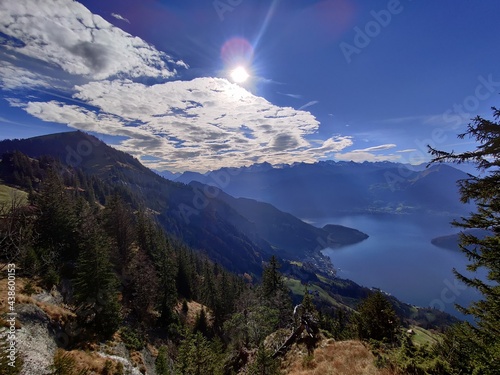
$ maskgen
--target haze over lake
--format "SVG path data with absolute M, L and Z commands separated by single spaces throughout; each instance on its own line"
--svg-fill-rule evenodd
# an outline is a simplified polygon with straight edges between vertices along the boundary
M 334 265 L 338 269 L 338 277 L 347 278 L 367 287 L 377 287 L 406 302 L 421 306 L 431 306 L 462 317 L 455 309 L 454 304 L 468 305 L 471 301 L 478 298 L 478 293 L 457 282 L 452 272 L 453 267 L 462 272 L 466 270 L 467 258 L 460 252 L 438 248 L 430 242 L 433 237 L 459 232 L 448 223 L 453 219 L 444 216 L 402 215 L 352 215 L 306 220 L 319 227 L 329 223 L 339 224 L 355 228 L 367 233 L 370 237 L 365 241 L 338 249 L 326 249 L 322 252 L 331 258 Z

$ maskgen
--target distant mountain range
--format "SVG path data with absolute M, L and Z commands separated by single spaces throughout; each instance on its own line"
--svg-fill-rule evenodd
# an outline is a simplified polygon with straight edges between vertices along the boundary
M 106 182 L 131 192 L 138 201 L 157 214 L 157 219 L 169 233 L 181 239 L 194 248 L 207 253 L 213 260 L 234 271 L 260 273 L 262 261 L 266 260 L 273 254 L 285 259 L 302 261 L 318 259 L 321 255 L 319 250 L 327 246 L 336 247 L 360 241 L 367 237 L 363 233 L 349 228 L 332 226 L 324 228 L 317 228 L 277 209 L 271 205 L 248 199 L 237 199 L 218 189 L 199 183 L 186 184 L 167 180 L 144 166 L 136 159 L 105 144 L 93 136 L 78 131 L 44 136 L 21 140 L 6 140 L 0 142 L 0 155 L 17 150 L 33 158 L 48 155 L 58 159 L 64 164 L 81 169 L 88 174 L 94 175 Z
M 174 181 L 186 183 L 195 181 L 219 187 L 232 196 L 250 198 L 269 203 L 281 210 L 302 218 L 332 217 L 338 215 L 364 213 L 391 213 L 395 214 L 416 213 L 456 215 L 470 211 L 471 207 L 461 203 L 456 181 L 469 177 L 466 173 L 450 166 L 437 164 L 426 168 L 419 167 L 413 170 L 402 164 L 389 162 L 363 163 L 325 161 L 312 164 L 298 163 L 274 167 L 267 163 L 257 164 L 250 167 L 234 168 L 224 168 L 205 174 L 186 172 Z

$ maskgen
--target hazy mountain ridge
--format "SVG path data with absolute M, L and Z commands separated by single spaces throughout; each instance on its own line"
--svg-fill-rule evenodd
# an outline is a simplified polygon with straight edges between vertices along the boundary
M 216 185 L 233 196 L 250 198 L 270 203 L 279 209 L 303 218 L 326 217 L 341 214 L 384 212 L 382 213 L 465 213 L 469 207 L 460 204 L 457 181 L 469 177 L 466 173 L 446 165 L 434 165 L 424 170 L 418 168 L 411 170 L 406 165 L 389 162 L 361 163 L 325 161 L 312 164 L 300 163 L 273 168 L 266 164 L 261 164 L 237 169 L 233 168 L 224 168 L 204 175 L 195 173 L 187 172 L 180 176 L 176 181 L 188 183 L 194 180 L 207 184 Z
M 247 221 L 231 221 L 239 230 L 257 243 L 263 239 L 270 245 L 275 252 L 287 258 L 296 260 L 303 258 L 304 254 L 311 254 L 325 247 L 337 247 L 358 242 L 368 238 L 368 235 L 351 228 L 342 227 L 333 225 L 320 228 L 308 224 L 288 213 L 282 212 L 270 204 L 246 198 L 235 198 L 218 189 L 212 192 L 218 199 L 226 203 L 242 215 Z M 189 184 L 201 191 L 207 186 L 196 181 Z

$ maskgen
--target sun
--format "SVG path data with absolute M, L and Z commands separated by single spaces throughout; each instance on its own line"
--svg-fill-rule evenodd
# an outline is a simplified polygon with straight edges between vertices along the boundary
M 232 80 L 237 83 L 244 83 L 250 76 L 245 67 L 241 66 L 239 66 L 231 71 L 230 74 Z

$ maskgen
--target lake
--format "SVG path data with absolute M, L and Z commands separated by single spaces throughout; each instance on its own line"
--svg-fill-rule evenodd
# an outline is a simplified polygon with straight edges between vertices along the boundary
M 455 233 L 459 230 L 450 225 L 451 218 L 440 216 L 395 215 L 352 215 L 329 218 L 315 219 L 306 219 L 309 223 L 321 227 L 327 223 L 338 224 L 358 229 L 368 234 L 369 238 L 363 242 L 338 249 L 324 249 L 324 254 L 329 256 L 338 271 L 338 277 L 350 279 L 361 285 L 379 288 L 405 302 L 421 306 L 437 308 L 462 318 L 464 317 L 455 310 L 454 304 L 458 303 L 465 306 L 479 297 L 478 293 L 457 281 L 452 272 L 452 267 L 465 273 L 468 260 L 461 252 L 442 249 L 431 244 L 431 239 L 438 236 Z

